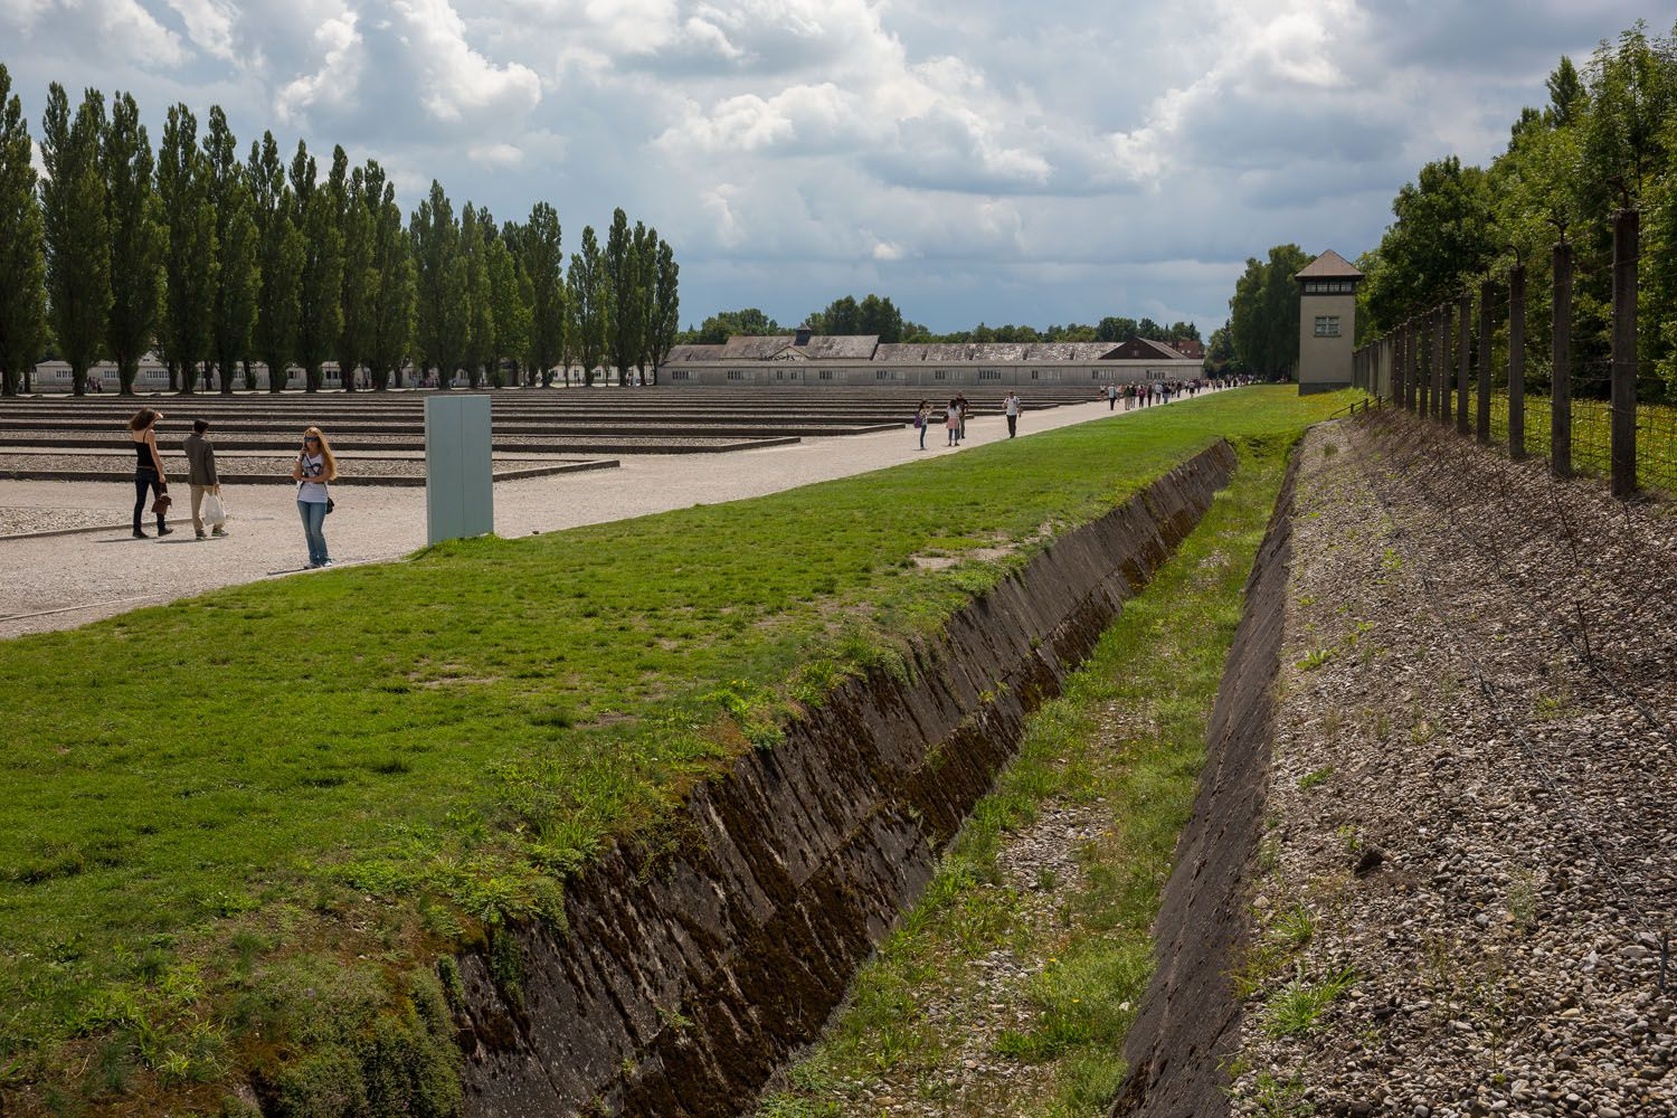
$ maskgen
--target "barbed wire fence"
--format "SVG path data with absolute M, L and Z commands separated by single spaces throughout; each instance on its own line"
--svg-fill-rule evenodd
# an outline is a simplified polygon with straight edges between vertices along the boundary
M 1415 315 L 1384 336 L 1357 349 L 1353 359 L 1353 383 L 1381 401 L 1453 428 L 1458 435 L 1505 448 L 1509 458 L 1545 457 L 1557 478 L 1583 474 L 1608 478 L 1614 495 L 1625 498 L 1650 489 L 1677 496 L 1677 408 L 1657 403 L 1667 387 L 1637 360 L 1637 268 L 1640 234 L 1636 210 L 1615 215 L 1612 262 L 1611 354 L 1574 359 L 1572 333 L 1573 288 L 1579 275 L 1600 279 L 1602 268 L 1577 270 L 1571 244 L 1557 244 L 1548 269 L 1550 310 L 1547 355 L 1527 322 L 1527 264 L 1517 260 L 1502 285 L 1486 279 L 1479 286 L 1477 302 L 1469 293 Z M 1500 367 L 1493 369 L 1500 327 L 1507 328 L 1506 352 Z M 1548 383 L 1547 392 L 1528 393 L 1527 385 Z

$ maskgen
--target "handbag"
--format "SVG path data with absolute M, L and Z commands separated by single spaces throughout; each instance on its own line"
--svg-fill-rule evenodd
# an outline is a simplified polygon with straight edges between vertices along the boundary
M 202 505 L 202 517 L 203 521 L 213 527 L 221 527 L 226 523 L 227 515 L 223 501 L 216 493 L 205 494 Z
M 331 497 L 329 495 L 326 504 L 326 513 L 329 515 L 335 510 L 335 500 Z
M 167 492 L 159 492 L 154 501 L 151 507 L 152 513 L 158 516 L 164 516 L 172 503 L 172 499 Z

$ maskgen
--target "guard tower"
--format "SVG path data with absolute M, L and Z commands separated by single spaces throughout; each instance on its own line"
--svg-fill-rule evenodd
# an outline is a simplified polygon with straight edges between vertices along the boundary
M 1300 283 L 1300 339 L 1298 373 L 1300 395 L 1333 390 L 1350 386 L 1353 378 L 1353 356 L 1355 332 L 1356 288 L 1365 275 L 1335 252 L 1328 249 L 1293 277 Z

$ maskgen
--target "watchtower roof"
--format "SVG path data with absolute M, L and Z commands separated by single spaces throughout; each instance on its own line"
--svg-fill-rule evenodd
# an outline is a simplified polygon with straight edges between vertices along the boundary
M 1364 277 L 1363 273 L 1336 252 L 1330 249 L 1324 252 L 1293 277 L 1298 280 L 1317 279 L 1336 279 L 1341 278 L 1360 279 Z

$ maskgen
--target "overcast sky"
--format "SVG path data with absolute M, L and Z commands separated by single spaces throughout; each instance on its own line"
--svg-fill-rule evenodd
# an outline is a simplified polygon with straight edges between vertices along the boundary
M 435 177 L 458 208 L 469 199 L 505 221 L 545 199 L 559 210 L 568 254 L 588 223 L 603 235 L 617 206 L 657 229 L 681 263 L 682 323 L 695 324 L 716 311 L 755 305 L 788 326 L 841 295 L 889 295 L 908 318 L 944 332 L 978 324 L 1095 322 L 1110 314 L 1220 326 L 1243 261 L 1285 241 L 1354 258 L 1379 241 L 1394 193 L 1427 161 L 1451 153 L 1481 164 L 1501 150 L 1520 106 L 1545 102 L 1544 79 L 1564 53 L 1582 65 L 1596 46 L 1646 17 L 1654 34 L 1671 30 L 1669 6 L 1604 0 L 789 0 L 0 0 L 0 51 L 37 139 L 48 83 L 134 93 L 156 145 L 167 106 L 183 100 L 204 123 L 210 104 L 224 107 L 243 151 L 268 128 L 288 153 L 301 137 L 326 165 L 334 144 L 388 168 L 409 213 Z

